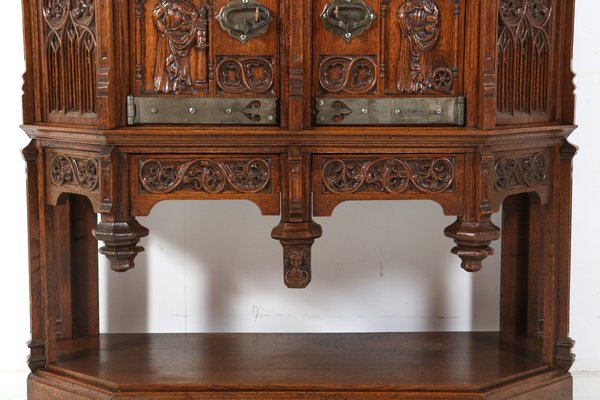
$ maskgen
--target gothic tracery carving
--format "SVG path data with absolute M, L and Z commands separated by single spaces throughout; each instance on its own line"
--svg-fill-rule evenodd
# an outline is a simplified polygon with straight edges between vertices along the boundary
M 434 0 L 408 0 L 398 9 L 397 16 L 402 37 L 397 82 L 397 90 L 401 93 L 417 94 L 432 89 L 433 69 L 432 51 L 438 41 L 440 30 L 440 12 Z
M 46 24 L 45 35 L 45 69 L 48 88 L 47 95 L 47 108 L 49 112 L 74 112 L 82 114 L 96 112 L 96 55 L 97 39 L 94 0 L 44 0 L 43 15 Z
M 374 160 L 347 160 L 335 159 L 326 161 L 323 166 L 323 182 L 326 189 L 332 193 L 347 194 L 368 191 L 386 192 L 392 194 L 399 194 L 414 190 L 427 193 L 437 193 L 452 190 L 455 178 L 455 168 L 453 159 L 446 158 L 423 160 L 416 160 L 406 161 L 391 157 L 387 157 Z
M 324 58 L 321 62 L 319 69 L 319 81 L 322 88 L 329 93 L 336 93 L 343 92 L 355 94 L 366 93 L 375 88 L 377 81 L 377 65 L 373 57 L 363 56 L 330 56 Z
M 221 90 L 227 93 L 237 94 L 246 92 L 259 93 L 267 93 L 273 88 L 275 71 L 274 66 L 271 59 L 264 57 L 224 57 L 218 64 L 216 70 L 217 84 Z
M 192 86 L 192 79 L 190 73 L 190 51 L 194 48 L 206 50 L 208 46 L 207 31 L 207 9 L 203 3 L 198 9 L 190 0 L 161 0 L 153 12 L 154 24 L 161 37 L 158 47 L 154 80 L 154 86 L 156 90 L 167 93 L 181 91 Z
M 139 179 L 142 187 L 150 193 L 161 194 L 171 193 L 177 190 L 188 189 L 205 192 L 209 194 L 219 194 L 228 189 L 247 194 L 260 192 L 267 188 L 271 180 L 270 160 L 256 159 L 237 161 L 219 161 L 207 159 L 198 159 L 187 161 L 164 161 L 153 159 L 142 161 L 139 171 Z
M 498 78 L 497 107 L 499 112 L 525 112 L 531 114 L 535 112 L 546 112 L 548 107 L 549 65 L 550 40 L 549 29 L 552 12 L 552 0 L 499 0 L 499 16 L 497 50 L 498 54 Z

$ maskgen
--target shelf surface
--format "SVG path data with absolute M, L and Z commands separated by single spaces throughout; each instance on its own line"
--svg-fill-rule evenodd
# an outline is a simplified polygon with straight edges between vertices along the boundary
M 484 389 L 547 370 L 547 366 L 541 362 L 541 342 L 537 339 L 483 332 L 467 333 L 401 333 L 313 334 L 109 334 L 60 342 L 58 362 L 49 370 L 115 390 L 134 391 L 141 388 L 159 390 L 164 387 L 191 390 L 390 390 L 454 390 L 459 391 Z

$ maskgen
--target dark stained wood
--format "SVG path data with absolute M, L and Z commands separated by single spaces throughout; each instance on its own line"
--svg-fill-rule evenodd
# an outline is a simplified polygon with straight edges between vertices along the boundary
M 60 342 L 57 362 L 49 370 L 119 391 L 156 391 L 162 388 L 184 388 L 189 391 L 212 390 L 231 391 L 235 390 L 354 391 L 374 390 L 381 391 L 423 390 L 432 391 L 474 391 L 493 387 L 499 383 L 537 374 L 550 369 L 538 359 L 542 341 L 514 335 L 482 332 L 476 333 L 277 334 L 155 334 L 105 335 Z
M 451 0 L 249 0 L 250 7 L 238 0 L 22 0 L 26 64 L 23 100 L 24 129 L 33 140 L 23 152 L 27 166 L 31 322 L 29 399 L 217 399 L 225 388 L 232 399 L 500 399 L 572 399 L 570 367 L 574 359 L 569 331 L 571 171 L 576 148 L 566 141 L 574 129 L 574 90 L 571 66 L 575 0 Z M 255 202 L 264 214 L 282 216 L 271 236 L 282 244 L 283 281 L 289 288 L 305 288 L 312 278 L 311 247 L 323 230 L 312 218 L 331 215 L 338 203 L 354 200 L 431 200 L 457 221 L 445 229 L 463 269 L 473 273 L 484 267 L 496 240 L 502 236 L 501 334 L 450 334 L 98 336 L 98 281 L 97 238 L 114 271 L 124 272 L 134 267 L 140 239 L 150 233 L 135 218 L 147 215 L 157 202 L 176 199 L 243 199 Z M 379 99 L 465 96 L 465 126 L 369 126 L 316 126 L 316 96 L 329 98 L 368 97 Z M 276 126 L 127 125 L 127 95 L 179 98 L 277 98 L 279 108 Z M 239 28 L 254 30 L 266 8 L 273 18 L 262 34 L 234 37 L 216 20 L 223 8 L 247 7 Z M 347 32 L 323 24 L 322 10 L 349 27 Z M 504 204 L 503 229 L 490 222 Z M 358 15 L 368 15 L 359 30 L 347 24 Z M 140 393 L 116 393 L 114 387 L 134 388 Z M 97 342 L 115 351 L 97 350 Z

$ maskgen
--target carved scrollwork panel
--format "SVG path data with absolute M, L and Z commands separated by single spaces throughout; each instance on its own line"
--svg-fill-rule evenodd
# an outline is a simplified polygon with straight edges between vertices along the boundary
M 247 93 L 262 94 L 272 92 L 275 74 L 276 74 L 272 59 L 268 57 L 254 57 L 231 56 L 220 58 L 216 69 L 217 84 L 220 90 L 227 93 L 234 94 Z
M 52 184 L 60 187 L 67 186 L 75 187 L 87 191 L 93 191 L 97 189 L 99 184 L 99 176 L 98 159 L 89 157 L 84 157 L 72 156 L 64 154 L 56 154 L 52 156 L 50 168 L 51 168 L 51 175 Z
M 245 160 L 227 160 L 195 159 L 183 161 L 177 161 L 153 159 L 141 160 L 139 168 L 139 183 L 145 191 L 155 194 L 166 194 L 183 190 L 202 192 L 209 194 L 218 194 L 228 191 L 250 194 L 268 191 L 271 183 L 271 174 L 270 159 L 256 159 Z
M 522 112 L 530 114 L 537 112 L 547 112 L 549 89 L 551 78 L 549 74 L 551 45 L 550 21 L 553 11 L 553 0 L 500 0 L 498 12 L 498 37 L 497 42 L 498 64 L 498 75 L 497 110 L 501 113 L 509 113 Z
M 71 114 L 75 113 L 81 115 L 96 113 L 96 57 L 97 39 L 95 5 L 95 0 L 44 0 L 43 4 L 42 13 L 45 24 L 44 31 L 44 64 L 47 87 L 46 97 L 47 113 Z
M 378 73 L 376 58 L 372 56 L 326 56 L 321 60 L 319 68 L 319 82 L 322 90 L 331 93 L 342 93 L 359 94 L 371 92 L 376 86 Z
M 454 190 L 455 174 L 455 160 L 451 158 L 443 158 L 420 160 L 403 160 L 393 157 L 384 157 L 375 159 L 324 159 L 322 167 L 323 184 L 325 192 L 341 194 L 350 194 L 362 192 L 381 192 L 391 194 L 400 194 L 410 192 L 433 193 L 445 192 Z
M 499 192 L 530 187 L 534 187 L 548 184 L 549 180 L 549 166 L 547 154 L 540 152 L 524 156 L 516 157 L 504 157 L 495 161 L 495 176 L 494 189 Z

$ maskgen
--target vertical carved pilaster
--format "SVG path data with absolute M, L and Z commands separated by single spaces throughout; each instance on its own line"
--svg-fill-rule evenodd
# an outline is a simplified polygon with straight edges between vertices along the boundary
M 272 237 L 281 242 L 284 250 L 283 260 L 284 264 L 284 282 L 288 288 L 304 288 L 311 282 L 311 247 L 315 239 L 321 236 L 321 227 L 312 220 L 312 213 L 310 197 L 310 180 L 309 176 L 310 166 L 310 155 L 302 153 L 300 148 L 292 147 L 287 155 L 282 156 L 283 183 L 282 188 L 282 222 L 272 230 Z
M 44 324 L 45 320 L 44 307 L 42 303 L 44 289 L 42 277 L 41 262 L 40 232 L 41 226 L 39 206 L 40 202 L 38 187 L 38 177 L 39 171 L 38 167 L 39 149 L 36 141 L 31 141 L 29 145 L 21 152 L 27 164 L 27 204 L 29 245 L 28 249 L 29 263 L 29 284 L 31 299 L 30 303 L 31 323 L 31 340 L 27 343 L 30 353 L 27 360 L 30 370 L 34 373 L 38 368 L 42 368 L 46 365 L 45 334 Z
M 572 205 L 572 175 L 573 159 L 579 149 L 564 139 L 558 151 L 558 165 L 559 171 L 555 175 L 555 192 L 559 191 L 555 198 L 558 202 L 553 220 L 556 226 L 557 243 L 556 262 L 556 286 L 555 290 L 556 320 L 554 348 L 554 365 L 564 371 L 568 371 L 576 359 L 572 351 L 575 341 L 569 337 L 570 285 L 571 255 L 571 227 Z
M 474 200 L 471 204 L 467 205 L 463 216 L 459 217 L 456 222 L 445 229 L 445 235 L 455 240 L 456 246 L 452 249 L 452 253 L 457 255 L 462 259 L 461 267 L 469 272 L 475 272 L 481 269 L 483 260 L 495 252 L 490 246 L 491 242 L 500 238 L 500 229 L 491 222 L 492 209 L 490 201 L 493 188 L 494 156 L 487 150 L 482 148 L 474 158 L 475 167 L 472 186 L 475 190 Z

